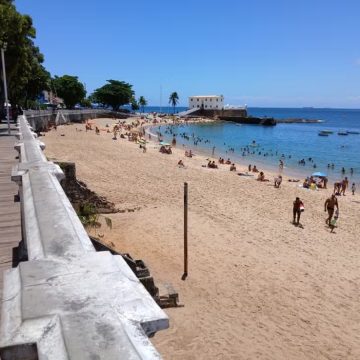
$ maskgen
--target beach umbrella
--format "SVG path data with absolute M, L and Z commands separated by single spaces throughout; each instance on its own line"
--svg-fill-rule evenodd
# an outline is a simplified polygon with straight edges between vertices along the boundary
M 320 172 L 315 172 L 311 175 L 314 177 L 327 177 L 327 174 Z

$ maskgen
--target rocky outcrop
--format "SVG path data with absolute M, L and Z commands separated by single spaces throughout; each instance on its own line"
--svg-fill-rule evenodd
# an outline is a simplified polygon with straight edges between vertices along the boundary
M 75 163 L 71 162 L 56 162 L 64 172 L 65 178 L 60 182 L 68 198 L 76 211 L 85 204 L 90 204 L 95 207 L 97 213 L 105 214 L 118 212 L 118 209 L 115 208 L 115 204 L 109 201 L 104 197 L 98 195 L 87 187 L 85 183 L 81 181 L 76 179 L 76 168 Z

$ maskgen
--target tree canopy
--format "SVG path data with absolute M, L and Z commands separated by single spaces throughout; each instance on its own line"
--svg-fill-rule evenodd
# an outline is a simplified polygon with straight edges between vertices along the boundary
M 63 99 L 65 104 L 67 108 L 71 109 L 78 103 L 82 102 L 85 98 L 86 92 L 84 85 L 79 81 L 77 76 L 64 75 L 60 77 L 56 76 L 52 81 L 52 85 L 54 92 L 55 90 L 56 95 Z
M 8 91 L 10 103 L 26 106 L 29 100 L 35 100 L 41 91 L 49 89 L 50 74 L 46 70 L 42 64 L 44 60 L 43 56 L 40 52 L 39 48 L 34 45 L 34 41 L 36 34 L 35 28 L 33 26 L 31 16 L 20 14 L 10 0 L 0 0 L 0 47 L 5 49 L 5 57 Z M 0 106 L 4 105 L 4 94 L 3 87 L 0 85 Z M 3 75 L 1 71 L 1 83 Z
M 138 109 L 140 108 L 138 103 L 136 99 L 134 98 L 136 97 L 133 97 L 130 102 L 131 106 L 131 109 L 134 111 L 140 110 Z
M 173 92 L 170 94 L 169 101 L 169 105 L 170 103 L 173 107 L 173 111 L 175 114 L 175 108 L 179 101 L 179 97 L 177 93 L 178 92 Z
M 113 80 L 107 80 L 108 83 L 101 87 L 95 90 L 92 95 L 92 100 L 107 106 L 111 106 L 114 111 L 119 111 L 120 106 L 131 103 L 134 97 L 134 92 L 132 89 L 132 85 L 123 81 Z
M 144 112 L 144 108 L 147 104 L 147 100 L 143 97 L 145 96 L 140 96 L 139 100 L 138 101 L 139 106 L 141 106 L 142 112 L 143 114 Z

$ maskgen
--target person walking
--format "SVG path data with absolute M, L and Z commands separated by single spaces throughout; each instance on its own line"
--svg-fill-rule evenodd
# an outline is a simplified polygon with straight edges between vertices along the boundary
M 332 194 L 325 202 L 324 207 L 324 211 L 326 212 L 327 210 L 328 214 L 328 218 L 326 220 L 326 224 L 331 225 L 331 221 L 334 213 L 335 208 L 335 206 L 338 211 L 339 209 L 338 202 L 336 197 L 335 194 Z
M 348 187 L 349 183 L 348 179 L 346 176 L 344 180 L 343 178 L 341 185 L 341 189 L 340 193 L 344 196 L 345 196 L 345 192 Z
M 295 201 L 293 203 L 293 224 L 295 225 L 299 225 L 300 218 L 301 214 L 304 210 L 304 205 L 302 201 L 301 201 L 299 197 L 296 197 Z

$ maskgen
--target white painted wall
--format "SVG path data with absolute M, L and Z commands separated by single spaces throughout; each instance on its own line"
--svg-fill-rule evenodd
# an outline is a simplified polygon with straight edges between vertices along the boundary
M 213 95 L 208 95 L 210 96 L 193 96 L 189 97 L 189 109 L 198 108 L 200 109 L 203 106 L 204 109 L 219 109 L 219 110 L 223 109 L 224 105 L 224 97 L 221 95 L 217 96 Z

